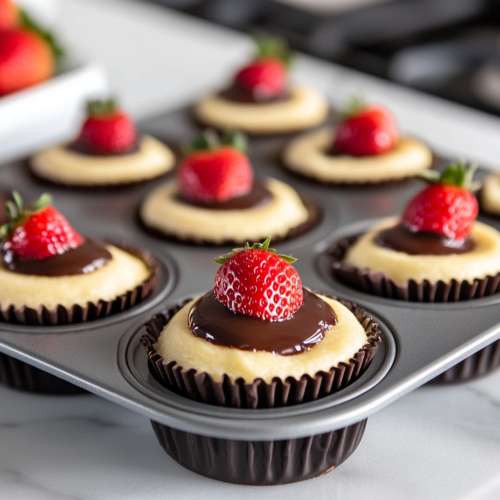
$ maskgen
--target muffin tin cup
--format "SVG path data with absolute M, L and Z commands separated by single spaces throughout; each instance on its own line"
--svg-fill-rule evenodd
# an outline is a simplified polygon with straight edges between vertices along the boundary
M 158 314 L 146 324 L 146 334 L 142 336 L 141 341 L 148 355 L 150 371 L 157 381 L 170 390 L 190 399 L 208 404 L 227 407 L 251 409 L 283 407 L 313 401 L 334 393 L 356 380 L 367 368 L 376 352 L 381 339 L 378 324 L 362 309 L 350 302 L 339 301 L 353 313 L 364 328 L 367 335 L 367 343 L 347 362 L 342 362 L 327 372 L 320 371 L 313 377 L 305 374 L 298 380 L 290 376 L 284 380 L 275 377 L 270 384 L 258 378 L 249 384 L 240 379 L 232 382 L 229 376 L 224 375 L 221 382 L 215 381 L 210 374 L 192 369 L 186 370 L 175 362 L 166 363 L 156 349 L 155 345 L 164 327 L 186 302 L 177 305 L 164 313 Z M 326 296 L 335 299 L 330 294 Z
M 287 484 L 313 478 L 327 473 L 344 462 L 357 448 L 363 436 L 367 419 L 360 422 L 335 431 L 302 438 L 271 441 L 241 441 L 208 437 L 182 431 L 151 421 L 154 430 L 159 443 L 169 456 L 181 465 L 194 472 L 210 478 L 230 483 L 258 486 Z
M 40 369 L 0 352 L 0 383 L 8 387 L 15 389 L 37 393 L 51 395 L 64 395 L 87 394 L 88 392 L 81 388 L 67 381 L 46 372 Z
M 140 207 L 137 214 L 138 224 L 145 230 L 152 235 L 158 238 L 201 247 L 236 246 L 245 244 L 248 240 L 241 240 L 227 239 L 219 242 L 191 237 L 182 237 L 173 233 L 165 232 L 147 225 L 142 219 L 140 215 Z M 286 234 L 282 236 L 272 236 L 272 240 L 273 244 L 284 242 L 302 235 L 308 232 L 318 225 L 322 218 L 322 212 L 320 208 L 315 202 L 310 199 L 301 197 L 301 199 L 308 212 L 308 217 L 306 221 L 288 230 Z
M 448 284 L 441 280 L 433 284 L 426 280 L 419 283 L 410 279 L 406 285 L 397 284 L 384 273 L 380 272 L 375 273 L 367 269 L 360 269 L 342 262 L 347 251 L 358 239 L 360 235 L 354 235 L 343 238 L 334 243 L 329 252 L 333 274 L 341 281 L 354 288 L 370 294 L 396 300 L 431 303 L 446 303 L 470 300 L 490 296 L 500 291 L 500 273 L 494 276 L 488 276 L 482 279 L 476 279 L 472 282 L 452 280 Z
M 152 425 L 159 442 L 168 455 L 186 468 L 204 476 L 230 483 L 253 485 L 278 485 L 310 479 L 328 472 L 342 463 L 355 451 L 363 435 L 366 424 L 366 419 L 358 423 L 326 433 L 294 439 L 265 441 L 235 440 L 204 436 L 175 429 L 152 420 Z M 381 340 L 378 324 L 362 309 L 350 302 L 341 301 L 356 317 L 367 333 L 367 343 L 346 363 L 341 363 L 328 372 L 318 372 L 315 377 L 304 375 L 299 381 L 291 377 L 284 380 L 275 377 L 270 385 L 259 378 L 251 384 L 247 384 L 241 379 L 233 383 L 228 376 L 224 376 L 222 382 L 215 382 L 209 374 L 184 369 L 175 362 L 165 363 L 157 351 L 155 345 L 162 330 L 169 321 L 188 301 L 186 300 L 163 313 L 158 314 L 145 325 L 147 333 L 140 339 L 147 352 L 150 372 L 156 380 L 170 390 L 189 399 L 212 405 L 250 410 L 260 408 L 274 408 L 310 402 L 338 391 L 361 376 L 369 365 Z
M 77 304 L 67 307 L 59 305 L 53 310 L 41 305 L 36 309 L 27 306 L 17 307 L 11 305 L 7 307 L 0 306 L 0 321 L 8 323 L 36 326 L 51 326 L 81 323 L 103 318 L 129 309 L 142 301 L 150 295 L 154 289 L 158 278 L 159 266 L 157 261 L 149 251 L 138 247 L 119 243 L 117 246 L 144 261 L 150 270 L 150 276 L 138 286 L 116 297 L 112 300 L 101 300 L 97 303 L 89 302 L 84 306 Z
M 28 307 L 16 308 L 12 306 L 5 309 L 0 309 L 0 320 L 10 323 L 34 326 L 55 326 L 82 323 L 99 319 L 127 310 L 143 301 L 152 293 L 158 280 L 159 270 L 159 263 L 148 250 L 125 244 L 118 244 L 117 246 L 144 261 L 150 270 L 150 275 L 143 283 L 110 301 L 88 302 L 86 308 L 76 304 L 69 308 L 60 305 L 55 309 L 51 310 L 42 305 L 36 310 Z M 86 391 L 60 378 L 0 352 L 0 383 L 12 388 L 38 393 L 67 395 L 85 393 Z
M 342 262 L 349 247 L 357 241 L 359 235 L 343 237 L 335 242 L 328 250 L 333 275 L 345 284 L 369 294 L 396 300 L 411 302 L 440 303 L 446 303 L 471 300 L 489 296 L 500 291 L 500 274 L 476 280 L 471 284 L 466 281 L 445 283 L 441 281 L 434 284 L 427 282 L 420 283 L 410 280 L 407 286 L 402 286 L 395 283 L 383 273 L 373 273 L 366 269 L 359 269 Z M 450 384 L 468 381 L 486 375 L 500 367 L 500 340 L 480 350 L 428 382 L 434 384 Z

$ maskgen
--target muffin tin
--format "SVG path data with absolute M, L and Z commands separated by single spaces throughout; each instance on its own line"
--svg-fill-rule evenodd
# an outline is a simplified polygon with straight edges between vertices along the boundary
M 305 285 L 356 303 L 367 310 L 380 324 L 383 342 L 367 372 L 351 385 L 332 395 L 316 401 L 295 406 L 266 410 L 241 410 L 216 407 L 185 399 L 161 387 L 149 374 L 146 355 L 140 343 L 144 323 L 156 314 L 210 288 L 217 268 L 214 257 L 228 249 L 188 246 L 158 239 L 142 231 L 136 220 L 137 208 L 143 198 L 159 181 L 111 190 L 71 190 L 50 186 L 56 208 L 60 209 L 79 232 L 142 245 L 150 249 L 163 266 L 156 292 L 145 301 L 129 311 L 86 324 L 54 327 L 29 327 L 5 324 L 0 325 L 0 351 L 47 371 L 79 386 L 149 417 L 154 421 L 182 432 L 226 440 L 248 441 L 293 440 L 335 431 L 355 424 L 479 350 L 500 338 L 500 295 L 454 304 L 427 304 L 407 303 L 371 296 L 351 289 L 333 279 L 326 250 L 332 242 L 345 235 L 357 233 L 365 229 L 376 219 L 399 213 L 411 195 L 421 188 L 419 181 L 379 187 L 351 188 L 320 185 L 291 177 L 279 166 L 279 153 L 289 137 L 254 137 L 249 147 L 256 173 L 286 180 L 304 196 L 313 198 L 323 210 L 323 218 L 317 227 L 298 238 L 279 244 L 279 250 L 299 258 L 295 265 Z M 187 143 L 199 130 L 185 109 L 144 122 L 141 129 L 172 144 Z M 16 187 L 26 199 L 33 199 L 48 188 L 30 177 L 23 161 L 5 166 L 0 172 L 1 185 L 4 190 Z

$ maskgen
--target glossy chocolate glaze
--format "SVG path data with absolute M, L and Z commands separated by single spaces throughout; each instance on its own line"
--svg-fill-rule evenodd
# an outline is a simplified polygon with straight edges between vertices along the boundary
M 304 302 L 291 319 L 282 321 L 270 321 L 235 313 L 219 302 L 212 291 L 206 294 L 195 303 L 190 311 L 188 319 L 190 327 L 194 335 L 217 345 L 235 348 L 247 351 L 265 351 L 285 356 L 297 354 L 308 350 L 322 340 L 326 331 L 333 327 L 337 322 L 336 314 L 327 303 L 314 294 L 304 289 Z
M 283 92 L 276 96 L 271 97 L 258 91 L 258 89 L 250 89 L 240 85 L 234 84 L 227 89 L 220 92 L 219 96 L 227 100 L 240 103 L 253 104 L 263 104 L 275 102 L 282 102 L 290 100 L 291 96 L 289 90 L 284 90 Z
M 117 153 L 111 153 L 108 151 L 104 151 L 91 145 L 87 141 L 83 141 L 79 139 L 77 139 L 66 146 L 67 149 L 74 152 L 87 156 L 106 157 L 118 156 L 122 156 L 135 153 L 139 151 L 139 145 L 140 139 L 138 138 L 134 144 L 130 146 L 126 149 Z
M 83 243 L 74 249 L 70 249 L 63 253 L 44 259 L 27 259 L 18 256 L 8 250 L 2 250 L 2 259 L 4 268 L 17 273 L 41 276 L 62 276 L 86 274 L 96 270 L 102 267 L 111 260 L 112 256 L 103 243 L 92 239 L 85 239 Z
M 380 246 L 411 255 L 445 255 L 466 253 L 472 250 L 475 246 L 474 241 L 470 238 L 459 241 L 448 238 L 441 234 L 428 231 L 412 232 L 402 224 L 396 225 L 398 226 L 381 231 L 376 235 L 375 242 Z
M 191 199 L 180 192 L 177 192 L 176 199 L 184 203 L 202 208 L 216 210 L 237 210 L 253 208 L 264 204 L 268 202 L 272 199 L 272 195 L 261 180 L 255 179 L 250 192 L 244 195 L 219 202 L 205 202 Z

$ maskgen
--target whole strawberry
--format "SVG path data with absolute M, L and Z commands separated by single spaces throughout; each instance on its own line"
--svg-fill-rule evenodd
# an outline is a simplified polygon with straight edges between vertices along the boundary
M 345 115 L 345 119 L 340 124 L 337 128 L 334 143 L 334 150 L 352 156 L 367 156 L 383 154 L 394 148 L 399 139 L 399 135 L 397 123 L 392 114 L 384 108 L 380 106 L 367 106 L 359 100 L 354 100 Z
M 266 35 L 256 36 L 257 54 L 255 60 L 250 64 L 239 70 L 234 79 L 234 84 L 252 91 L 257 100 L 270 100 L 282 94 L 286 89 L 288 78 L 288 69 L 291 58 L 289 50 L 283 40 Z
M 19 11 L 16 5 L 10 0 L 0 0 L 0 30 L 9 30 L 14 29 L 19 26 L 20 22 L 20 16 Z
M 13 196 L 14 202 L 7 202 L 7 209 L 10 220 L 0 228 L 0 232 L 4 242 L 4 250 L 9 251 L 23 258 L 40 260 L 61 254 L 70 249 L 79 246 L 84 240 L 70 225 L 66 219 L 54 208 L 50 205 L 51 199 L 50 195 L 45 194 L 36 202 L 25 207 L 19 194 L 14 191 Z
M 409 203 L 404 211 L 402 223 L 411 231 L 416 232 L 427 231 L 441 234 L 450 239 L 461 241 L 469 236 L 478 213 L 478 203 L 476 197 L 469 190 L 473 188 L 472 179 L 475 168 L 474 166 L 466 167 L 465 163 L 461 162 L 456 165 L 450 165 L 440 174 L 436 172 L 429 172 L 425 174 L 426 179 L 432 184 L 414 197 Z
M 79 147 L 94 154 L 110 155 L 123 153 L 128 151 L 135 146 L 137 139 L 137 132 L 133 121 L 130 116 L 121 110 L 114 99 L 107 100 L 92 100 L 87 103 L 87 116 L 83 123 L 78 138 L 75 140 Z
M 0 97 L 32 86 L 47 80 L 53 75 L 55 66 L 53 54 L 50 47 L 44 39 L 36 33 L 26 30 L 5 30 L 0 32 Z
M 291 265 L 296 259 L 287 256 L 277 255 L 274 249 L 269 249 L 270 237 L 263 243 L 249 246 L 247 242 L 246 247 L 234 249 L 230 254 L 219 257 L 215 262 L 222 264 L 216 275 L 213 290 L 216 298 L 233 312 L 272 321 L 282 321 L 292 318 L 303 302 L 303 293 L 301 281 L 297 272 Z
M 246 148 L 246 140 L 242 134 L 234 132 L 227 132 L 220 138 L 212 131 L 206 131 L 204 135 L 193 142 L 186 152 L 186 156 L 180 165 L 178 172 L 178 180 L 181 193 L 190 200 L 204 202 L 220 202 L 246 194 L 251 190 L 253 182 L 253 170 L 249 161 L 244 152 Z

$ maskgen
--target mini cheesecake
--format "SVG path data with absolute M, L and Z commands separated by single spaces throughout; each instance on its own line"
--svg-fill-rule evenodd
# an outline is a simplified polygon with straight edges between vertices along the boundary
M 293 86 L 284 98 L 274 101 L 249 103 L 229 99 L 224 92 L 211 94 L 200 100 L 195 107 L 195 114 L 198 120 L 204 124 L 221 129 L 228 127 L 235 128 L 251 134 L 259 135 L 289 133 L 296 132 L 322 124 L 327 119 L 329 111 L 328 104 L 323 96 L 319 92 L 312 88 L 304 86 Z
M 215 137 L 209 140 L 202 138 L 194 141 L 195 146 L 180 165 L 177 180 L 168 182 L 156 188 L 143 202 L 140 211 L 141 222 L 150 230 L 183 241 L 208 244 L 243 243 L 250 239 L 261 239 L 270 234 L 275 238 L 282 239 L 300 234 L 310 228 L 318 221 L 319 213 L 314 204 L 303 201 L 294 189 L 285 183 L 271 178 L 255 179 L 248 159 L 242 151 L 238 150 L 233 138 L 223 136 L 221 140 Z
M 448 245 L 446 239 L 428 234 L 417 236 L 410 231 L 406 231 L 398 226 L 399 218 L 389 218 L 383 220 L 359 238 L 346 254 L 343 262 L 358 269 L 369 269 L 372 274 L 383 273 L 396 284 L 404 286 L 411 280 L 421 283 L 426 281 L 434 285 L 438 282 L 465 281 L 472 282 L 500 273 L 500 233 L 493 227 L 476 221 L 473 227 L 467 244 L 462 247 L 454 248 Z
M 334 129 L 329 127 L 297 137 L 288 144 L 283 153 L 283 161 L 286 168 L 295 173 L 324 183 L 361 185 L 395 181 L 414 176 L 432 166 L 433 154 L 426 145 L 410 137 L 400 137 L 395 120 L 387 110 L 378 106 L 371 106 L 355 101 L 341 123 Z
M 473 168 L 467 169 L 464 164 L 449 165 L 442 174 L 429 174 L 431 185 L 415 196 L 408 204 L 401 218 L 396 217 L 385 219 L 362 235 L 344 239 L 336 243 L 330 252 L 333 258 L 333 272 L 338 278 L 355 287 L 376 295 L 405 300 L 431 302 L 444 302 L 473 299 L 498 292 L 500 269 L 500 233 L 492 227 L 475 220 L 478 212 L 477 201 L 471 192 Z
M 232 128 L 252 134 L 274 134 L 294 132 L 316 126 L 324 122 L 328 116 L 329 108 L 327 101 L 319 92 L 306 86 L 290 84 L 288 80 L 288 70 L 292 56 L 283 41 L 272 37 L 265 36 L 256 38 L 257 51 L 254 61 L 239 70 L 229 88 L 202 98 L 195 106 L 194 113 L 199 122 L 219 129 Z
M 143 337 L 143 342 L 152 360 L 151 368 L 162 370 L 166 375 L 157 374 L 161 380 L 190 398 L 190 389 L 177 384 L 188 372 L 202 399 L 205 403 L 224 386 L 233 395 L 216 403 L 228 406 L 261 407 L 296 403 L 324 396 L 346 385 L 362 373 L 372 358 L 380 339 L 377 325 L 361 310 L 352 304 L 340 302 L 332 297 L 316 294 L 302 287 L 300 278 L 291 264 L 295 259 L 277 254 L 268 248 L 270 238 L 262 244 L 247 245 L 215 260 L 222 264 L 215 278 L 213 290 L 187 303 L 169 318 L 156 318 L 150 326 L 152 335 Z M 265 399 L 276 390 L 276 385 L 289 387 L 284 394 L 274 401 Z M 266 386 L 258 397 L 253 390 L 262 384 Z M 351 364 L 357 365 L 353 371 Z
M 156 348 L 166 363 L 175 362 L 187 371 L 191 369 L 210 374 L 215 382 L 221 382 L 226 376 L 234 383 L 241 378 L 245 384 L 251 384 L 258 378 L 270 385 L 275 377 L 285 380 L 290 376 L 298 380 L 304 375 L 314 376 L 320 371 L 328 372 L 331 368 L 347 362 L 367 343 L 367 333 L 353 313 L 346 306 L 331 298 L 305 291 L 305 307 L 299 316 L 288 322 L 274 322 L 254 321 L 231 314 L 216 302 L 211 293 L 193 300 L 184 306 L 163 329 L 158 339 Z M 322 320 L 335 324 L 325 331 L 322 340 L 309 349 L 304 349 L 305 343 L 318 329 Z M 218 336 L 219 330 L 225 334 L 228 328 L 235 328 L 234 335 L 238 337 L 239 346 L 222 344 Z M 193 335 L 192 328 L 200 329 L 198 322 L 205 321 L 206 337 Z M 316 309 L 325 311 L 324 318 L 311 318 Z M 308 320 L 313 323 L 308 332 L 302 329 Z M 260 341 L 266 345 L 256 347 L 251 343 Z M 280 343 L 277 339 L 287 338 L 288 342 Z M 207 342 L 208 334 L 215 339 Z M 215 317 L 220 324 L 214 325 Z
M 412 177 L 431 167 L 433 159 L 432 151 L 424 144 L 410 137 L 401 137 L 396 145 L 391 151 L 378 155 L 358 157 L 331 151 L 333 133 L 330 127 L 307 134 L 292 140 L 286 147 L 283 154 L 283 160 L 285 167 L 294 173 L 325 183 L 363 185 L 394 181 Z
M 35 176 L 53 183 L 69 186 L 118 186 L 146 181 L 163 175 L 172 170 L 175 162 L 175 156 L 168 147 L 153 137 L 146 135 L 138 136 L 133 123 L 129 116 L 122 112 L 114 101 L 92 101 L 88 103 L 88 113 L 77 139 L 69 144 L 49 148 L 34 155 L 30 161 L 30 169 Z
M 157 278 L 158 267 L 156 261 L 147 251 L 127 246 L 121 247 L 79 235 L 62 215 L 50 205 L 50 197 L 45 195 L 37 202 L 25 207 L 18 194 L 14 192 L 14 202 L 8 202 L 9 221 L 1 227 L 3 238 L 1 250 L 0 281 L 0 316 L 3 321 L 38 325 L 45 324 L 51 325 L 86 321 L 118 312 L 137 304 L 152 292 Z

